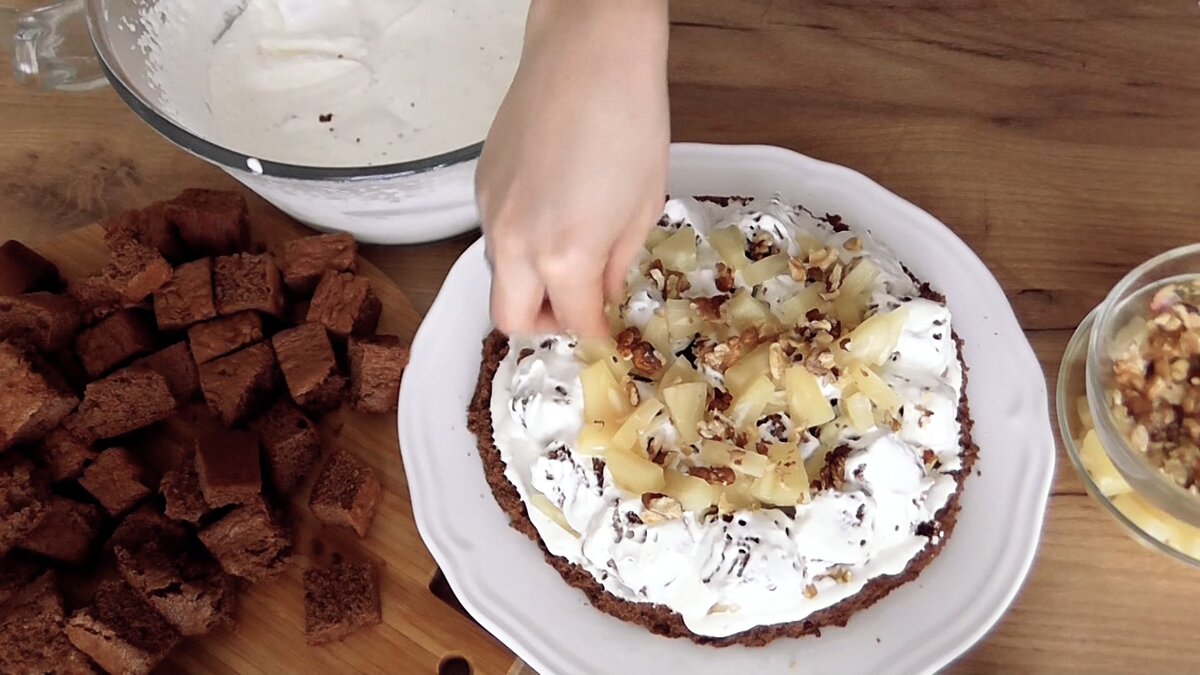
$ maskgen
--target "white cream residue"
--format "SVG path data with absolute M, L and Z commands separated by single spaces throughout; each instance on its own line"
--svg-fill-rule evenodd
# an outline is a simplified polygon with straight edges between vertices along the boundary
M 493 380 L 491 411 L 496 445 L 506 465 L 506 475 L 527 502 L 537 492 L 561 509 L 572 533 L 534 507 L 529 515 L 550 551 L 585 569 L 610 592 L 627 601 L 660 603 L 681 614 L 690 631 L 718 638 L 765 625 L 798 621 L 859 592 L 872 578 L 900 573 L 931 540 L 917 530 L 943 507 L 957 486 L 952 472 L 961 466 L 958 415 L 962 376 L 946 307 L 922 298 L 898 261 L 863 232 L 836 232 L 804 210 L 774 199 L 722 206 L 680 198 L 667 203 L 663 226 L 691 225 L 699 233 L 701 270 L 687 275 L 693 283 L 710 283 L 715 254 L 705 239 L 712 228 L 735 225 L 750 239 L 758 232 L 770 232 L 780 247 L 794 253 L 800 236 L 816 238 L 850 255 L 841 245 L 857 236 L 865 254 L 881 271 L 871 300 L 883 313 L 903 304 L 908 312 L 895 355 L 879 371 L 905 403 L 899 431 L 873 429 L 859 436 L 848 430 L 824 443 L 848 446 L 842 487 L 817 491 L 809 503 L 795 506 L 794 516 L 777 509 L 735 512 L 730 519 L 686 513 L 682 518 L 646 525 L 631 517 L 643 511 L 639 497 L 621 492 L 595 460 L 572 452 L 582 421 L 582 396 L 572 338 L 561 336 L 514 339 Z M 631 325 L 644 324 L 663 302 L 637 275 L 631 275 L 631 298 L 624 315 Z M 668 421 L 652 433 L 670 446 L 675 434 Z M 800 444 L 805 457 L 813 453 L 820 443 L 809 435 Z M 926 470 L 925 450 L 935 452 L 941 464 Z M 840 397 L 838 387 L 825 385 L 822 390 L 829 400 Z M 774 281 L 784 300 L 791 279 Z M 796 433 L 784 414 L 786 434 Z

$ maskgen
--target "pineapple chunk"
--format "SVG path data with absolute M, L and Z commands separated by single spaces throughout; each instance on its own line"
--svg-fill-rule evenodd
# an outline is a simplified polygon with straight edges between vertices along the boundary
M 850 366 L 850 374 L 853 385 L 877 407 L 881 410 L 889 412 L 896 412 L 903 403 L 901 398 L 895 392 L 881 377 L 872 370 L 859 362 Z
M 770 279 L 789 273 L 788 255 L 782 253 L 778 253 L 754 262 L 741 270 L 744 283 L 751 286 L 760 284 Z
M 699 442 L 700 438 L 697 428 L 698 422 L 702 419 L 707 407 L 708 385 L 701 382 L 690 382 L 676 385 L 662 389 L 662 396 L 668 410 L 679 434 L 680 440 L 685 444 L 691 444 Z
M 731 226 L 712 230 L 708 238 L 710 244 L 718 253 L 726 264 L 735 270 L 740 270 L 750 265 L 750 261 L 745 254 L 746 239 L 738 228 Z
M 660 227 L 654 227 L 647 236 L 645 247 L 650 252 L 673 234 L 672 230 Z
M 832 447 L 820 447 L 813 452 L 803 463 L 805 470 L 808 475 L 819 475 L 820 471 L 825 465 L 828 454 L 832 451 Z
M 809 285 L 801 289 L 778 306 L 775 311 L 782 322 L 787 326 L 797 326 L 803 321 L 810 310 L 817 309 L 828 310 L 820 296 L 820 288 L 815 285 Z
M 840 292 L 842 296 L 848 295 L 861 300 L 865 300 L 865 296 L 869 294 L 875 285 L 880 273 L 877 267 L 869 260 L 865 258 L 860 258 L 843 280 Z
M 665 479 L 662 467 L 631 451 L 614 451 L 609 452 L 604 459 L 609 471 L 618 487 L 631 494 L 638 495 L 648 492 L 661 492 L 665 485 Z
M 621 305 L 616 303 L 606 303 L 604 309 L 604 314 L 610 334 L 616 335 L 626 328 L 621 309 Z
M 761 455 L 754 451 L 749 451 L 738 449 L 732 453 L 732 461 L 729 466 L 734 469 L 735 472 L 757 478 L 763 476 L 771 465 L 770 461 L 766 455 Z
M 614 339 L 608 336 L 595 338 L 583 338 L 578 341 L 576 349 L 576 356 L 585 364 L 591 364 L 603 361 L 619 382 L 632 370 L 632 362 L 621 358 L 616 351 L 616 344 Z
M 734 329 L 740 332 L 748 328 L 755 327 L 767 330 L 763 332 L 772 332 L 772 328 L 777 327 L 777 321 L 765 303 L 751 296 L 745 289 L 741 289 L 730 299 L 726 305 L 729 317 Z
M 730 444 L 710 439 L 705 439 L 700 447 L 700 457 L 705 466 L 713 466 L 720 467 L 729 466 L 733 460 L 733 452 L 739 449 Z
M 612 449 L 625 450 L 635 449 L 640 452 L 643 448 L 639 442 L 642 432 L 646 430 L 654 419 L 663 409 L 663 403 L 656 398 L 650 398 L 643 401 L 625 421 L 613 436 L 612 443 Z
M 734 398 L 730 417 L 735 426 L 740 427 L 753 426 L 761 416 L 775 391 L 774 385 L 769 377 L 760 375 L 751 385 Z
M 664 355 L 670 355 L 674 352 L 668 329 L 667 321 L 665 317 L 657 313 L 650 318 L 642 332 L 643 340 L 647 341 L 659 352 Z
M 684 510 L 696 513 L 700 513 L 711 507 L 717 499 L 717 492 L 712 485 L 701 479 L 683 474 L 674 470 L 666 470 L 665 475 L 665 486 L 662 493 L 678 500 Z
M 741 510 L 754 510 L 760 508 L 760 501 L 754 497 L 751 491 L 755 479 L 745 476 L 738 476 L 734 484 L 724 487 L 718 499 L 718 509 L 721 514 L 730 513 Z
M 764 503 L 780 506 L 791 506 L 808 501 L 809 497 L 807 482 L 807 476 L 804 472 L 801 462 L 798 471 L 794 469 L 783 471 L 780 467 L 772 466 L 759 478 L 754 482 L 751 492 L 753 497 Z
M 769 343 L 764 343 L 759 345 L 748 354 L 743 354 L 741 358 L 724 373 L 724 382 L 726 390 L 736 397 L 742 395 L 761 377 L 769 377 L 770 369 Z
M 604 362 L 596 362 L 579 371 L 584 395 L 584 411 L 585 421 L 600 421 L 616 424 L 623 420 L 630 412 L 630 405 L 624 388 L 614 376 L 612 372 Z
M 613 434 L 609 431 L 611 427 L 602 422 L 587 422 L 582 426 L 577 440 L 575 449 L 579 454 L 587 456 L 603 456 L 613 445 Z
M 856 392 L 842 399 L 843 410 L 851 425 L 857 432 L 861 433 L 867 431 L 875 426 L 871 400 L 865 394 Z
M 676 358 L 663 374 L 659 384 L 659 388 L 660 392 L 665 389 L 678 384 L 696 382 L 703 382 L 703 378 L 700 375 L 685 358 Z
M 791 443 L 770 443 L 768 449 L 768 458 L 770 462 L 778 464 L 787 461 L 800 461 L 799 450 L 797 446 Z
M 545 496 L 534 491 L 530 496 L 530 501 L 536 508 L 553 522 L 577 539 L 580 537 L 579 533 L 571 527 L 560 509 L 556 506 Z
M 904 326 L 908 313 L 907 308 L 903 306 L 885 314 L 876 314 L 867 319 L 850 333 L 848 351 L 855 358 L 871 365 L 879 366 L 884 364 L 895 349 Z
M 1090 411 L 1090 407 L 1086 396 L 1079 396 L 1076 401 L 1076 408 L 1080 423 L 1086 429 L 1093 429 L 1095 425 Z
M 1079 451 L 1080 459 L 1092 480 L 1104 495 L 1110 497 L 1131 492 L 1132 488 L 1118 471 L 1104 450 L 1096 431 L 1090 429 L 1082 440 Z
M 821 393 L 819 384 L 814 376 L 800 364 L 794 364 L 785 372 L 785 387 L 788 397 L 789 413 L 796 429 L 803 429 L 821 425 L 834 419 L 835 415 L 833 408 Z
M 697 257 L 696 232 L 689 226 L 683 226 L 676 232 L 651 249 L 651 256 L 660 260 L 666 269 L 685 273 L 697 270 Z
M 1178 522 L 1149 503 L 1139 495 L 1133 492 L 1115 495 L 1111 500 L 1114 507 L 1150 537 L 1164 543 L 1169 541 Z
M 670 299 L 666 301 L 665 314 L 667 329 L 670 340 L 684 340 L 691 337 L 703 329 L 705 322 L 691 305 L 691 301 L 687 299 Z

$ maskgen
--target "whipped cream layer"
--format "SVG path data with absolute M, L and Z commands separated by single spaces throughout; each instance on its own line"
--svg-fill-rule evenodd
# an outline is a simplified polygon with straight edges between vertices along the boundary
M 563 335 L 514 338 L 493 380 L 491 406 L 495 444 L 541 538 L 551 552 L 587 570 L 606 590 L 625 601 L 661 604 L 680 614 L 692 633 L 720 638 L 761 626 L 798 621 L 857 593 L 875 577 L 898 574 L 931 542 L 926 527 L 958 487 L 953 472 L 961 467 L 960 427 L 957 417 L 963 379 L 947 307 L 924 298 L 898 261 L 864 232 L 835 225 L 778 199 L 720 205 L 688 198 L 668 201 L 659 228 L 693 227 L 697 235 L 698 270 L 688 273 L 687 298 L 715 295 L 714 271 L 719 257 L 707 238 L 715 228 L 736 226 L 748 243 L 767 237 L 782 251 L 798 255 L 802 242 L 818 241 L 834 248 L 842 258 L 867 257 L 880 271 L 869 293 L 870 315 L 904 310 L 903 328 L 893 353 L 877 371 L 903 401 L 897 424 L 857 432 L 847 427 L 819 439 L 794 429 L 785 412 L 783 434 L 801 433 L 800 451 L 807 460 L 840 445 L 849 448 L 839 486 L 814 490 L 809 501 L 792 507 L 743 510 L 727 514 L 683 512 L 682 517 L 646 524 L 637 516 L 645 511 L 640 496 L 620 490 L 602 461 L 574 450 L 583 422 L 583 394 L 575 340 Z M 629 295 L 620 312 L 625 324 L 642 327 L 665 306 L 660 289 L 641 272 L 649 252 L 629 278 Z M 764 281 L 756 291 L 774 310 L 805 285 L 786 274 Z M 679 436 L 666 414 L 642 433 L 670 447 Z M 821 381 L 821 392 L 836 408 L 842 387 L 834 381 Z M 544 498 L 561 511 L 564 524 L 530 501 Z M 719 386 L 722 373 L 709 371 L 703 376 Z M 737 288 L 746 287 L 740 271 L 734 276 Z

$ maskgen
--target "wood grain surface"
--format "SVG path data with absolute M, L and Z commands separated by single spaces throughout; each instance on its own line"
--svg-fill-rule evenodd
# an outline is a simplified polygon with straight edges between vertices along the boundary
M 778 145 L 858 169 L 941 219 L 978 252 L 1001 282 L 1043 363 L 1050 389 L 1070 331 L 1128 269 L 1156 253 L 1200 238 L 1200 13 L 1193 0 L 1047 0 L 679 0 L 674 2 L 670 70 L 674 140 Z M 1175 672 L 1200 668 L 1200 573 L 1137 545 L 1089 498 L 1062 451 L 1039 558 L 1015 605 L 993 631 L 951 669 L 956 672 Z M 89 223 L 107 213 L 170 195 L 187 186 L 233 187 L 231 179 L 158 138 L 108 91 L 76 96 L 29 93 L 0 76 L 0 236 L 42 239 Z M 363 253 L 406 293 L 420 313 L 428 308 L 448 268 L 474 235 L 428 246 L 368 249 Z M 475 662 L 476 673 L 504 672 L 509 665 L 492 660 Z

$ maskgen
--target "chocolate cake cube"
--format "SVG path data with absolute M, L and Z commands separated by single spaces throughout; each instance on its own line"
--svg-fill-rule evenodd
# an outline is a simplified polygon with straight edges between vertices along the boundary
M 37 457 L 45 467 L 50 481 L 59 482 L 77 478 L 82 472 L 84 467 L 97 456 L 90 443 L 78 438 L 71 432 L 60 426 L 47 433 L 39 442 L 37 448 Z
M 115 313 L 81 332 L 75 340 L 76 352 L 85 371 L 91 378 L 98 378 L 134 358 L 152 352 L 156 346 L 156 332 L 152 318 L 139 310 L 126 309 Z
M 124 241 L 133 241 L 155 249 L 169 262 L 178 262 L 186 258 L 187 253 L 177 234 L 175 226 L 167 220 L 167 202 L 157 202 L 144 208 L 132 210 L 110 218 L 102 223 L 106 245 L 111 250 Z
M 7 340 L 43 354 L 58 351 L 68 346 L 80 329 L 82 315 L 79 303 L 70 297 L 38 292 L 10 297 L 0 297 L 0 340 Z
M 370 562 L 344 562 L 325 567 L 313 567 L 304 572 L 305 611 L 305 632 L 308 645 L 319 645 L 343 639 L 348 635 L 364 628 L 381 623 L 381 603 L 376 569 Z
M 278 378 L 275 356 L 270 346 L 265 343 L 259 343 L 230 355 L 202 364 L 199 368 L 201 389 L 210 408 L 226 426 L 233 426 L 262 409 L 276 390 Z
M 85 442 L 117 437 L 147 426 L 168 417 L 176 408 L 176 401 L 165 378 L 161 374 L 145 368 L 129 367 L 88 385 L 77 412 L 69 417 L 63 426 Z
M 228 315 L 249 310 L 257 311 L 280 318 L 285 310 L 285 299 L 280 271 L 269 256 L 242 253 L 217 258 L 214 263 L 214 288 L 217 310 L 220 315 Z
M 272 577 L 281 572 L 286 564 L 291 544 L 289 533 L 277 524 L 261 500 L 254 503 L 238 506 L 217 521 L 199 531 L 199 537 L 207 549 L 217 560 L 225 572 L 252 581 L 257 581 Z
M 38 291 L 57 292 L 62 290 L 63 284 L 59 271 L 54 264 L 33 250 L 16 240 L 9 240 L 0 246 L 0 296 L 14 296 Z
M 313 296 L 307 317 L 308 321 L 322 324 L 334 335 L 344 338 L 350 336 L 367 336 L 373 334 L 377 328 L 382 310 L 381 302 L 374 292 L 369 279 L 354 274 L 329 271 L 323 275 Z
M 211 509 L 206 501 L 201 487 L 199 475 L 195 465 L 194 457 L 190 457 L 173 468 L 164 473 L 159 485 L 159 492 L 163 497 L 165 505 L 165 514 L 172 519 L 198 525 L 202 519 L 210 513 Z
M 160 475 L 180 466 L 184 462 L 192 465 L 199 438 L 214 431 L 225 428 L 203 401 L 190 401 L 169 417 L 134 435 L 127 442 L 137 455 L 154 467 Z
M 131 452 L 122 448 L 110 448 L 100 453 L 96 460 L 85 469 L 78 483 L 99 501 L 110 515 L 117 517 L 129 510 L 144 498 L 151 494 L 151 490 L 148 486 L 149 478 L 146 468 Z
M 198 557 L 188 551 L 151 541 L 137 552 L 117 547 L 115 553 L 120 574 L 127 584 L 184 636 L 205 635 L 215 627 L 232 621 L 236 605 L 236 590 L 234 578 L 224 573 L 215 561 Z
M 310 497 L 310 509 L 316 518 L 326 524 L 352 527 L 361 538 L 366 536 L 382 498 L 382 485 L 375 470 L 350 453 L 339 449 L 332 453 L 318 475 Z
M 18 542 L 39 526 L 48 515 L 49 485 L 44 475 L 27 459 L 15 452 L 0 456 L 0 556 L 7 554 Z
M 319 458 L 321 451 L 321 440 L 315 424 L 288 400 L 280 399 L 261 416 L 250 422 L 250 427 L 260 434 L 267 468 L 271 483 L 278 494 L 286 497 L 295 493 Z
M 187 530 L 180 524 L 168 518 L 151 503 L 147 503 L 128 514 L 120 523 L 104 545 L 105 550 L 114 551 L 119 547 L 131 552 L 138 552 L 151 543 L 157 543 L 161 546 L 179 547 L 183 545 L 187 537 Z
M 179 237 L 187 248 L 200 255 L 226 255 L 247 250 L 250 242 L 247 205 L 244 198 L 238 193 L 199 189 L 187 189 L 166 204 L 166 219 L 176 227 Z
M 279 332 L 271 340 L 291 396 L 296 403 L 305 408 L 316 411 L 326 411 L 337 407 L 344 397 L 347 381 L 339 372 L 333 348 L 326 330 L 321 324 L 309 323 Z
M 84 324 L 89 325 L 110 316 L 127 305 L 122 299 L 117 290 L 112 287 L 106 279 L 99 275 L 92 275 L 71 284 L 69 292 L 70 297 L 79 304 Z
M 401 378 L 409 358 L 409 349 L 397 336 L 382 335 L 372 338 L 351 338 L 348 342 L 348 351 L 350 371 L 350 403 L 355 410 L 371 413 L 382 413 L 397 410 Z
M 22 674 L 91 675 L 95 672 L 87 657 L 72 644 L 64 631 L 64 613 L 62 597 L 57 588 L 54 572 L 46 572 L 16 594 L 0 610 L 0 666 L 4 673 Z
M 46 516 L 37 527 L 22 538 L 18 546 L 26 551 L 72 565 L 80 565 L 86 560 L 97 537 L 102 520 L 101 512 L 95 506 L 51 494 Z
M 14 552 L 6 556 L 0 557 L 0 608 L 35 579 L 42 574 L 45 564 L 21 552 Z
M 235 314 L 192 326 L 188 332 L 189 342 L 194 359 L 199 364 L 203 364 L 247 346 L 262 341 L 264 337 L 263 322 L 257 313 L 248 311 Z
M 186 342 L 179 342 L 165 349 L 135 361 L 130 365 L 148 369 L 158 373 L 166 379 L 169 388 L 177 401 L 183 403 L 199 390 L 198 369 Z
M 107 581 L 97 590 L 94 605 L 76 612 L 67 621 L 65 633 L 75 647 L 86 654 L 107 672 L 125 675 L 146 675 L 159 665 L 180 640 L 180 634 L 130 587 L 121 581 Z
M 21 349 L 7 342 L 0 342 L 0 452 L 21 442 L 30 442 L 38 439 L 59 424 L 77 405 L 78 399 L 65 388 L 65 384 Z
M 181 265 L 175 269 L 172 278 L 153 294 L 153 305 L 158 327 L 162 330 L 180 330 L 197 323 L 211 319 L 217 316 L 213 286 L 213 262 L 211 258 L 204 258 L 199 260 Z
M 156 249 L 131 240 L 117 242 L 112 246 L 108 263 L 102 270 L 101 275 L 126 303 L 138 303 L 144 300 L 170 280 L 173 272 L 171 266 Z
M 348 234 L 326 234 L 295 239 L 285 242 L 281 254 L 281 263 L 285 284 L 294 294 L 301 295 L 311 294 L 326 271 L 347 272 L 357 272 L 356 245 L 354 238 Z
M 244 431 L 222 430 L 198 439 L 198 448 L 195 458 L 195 466 L 204 500 L 210 506 L 214 508 L 231 504 L 249 503 L 258 499 L 262 485 L 260 466 L 259 436 L 255 433 Z

